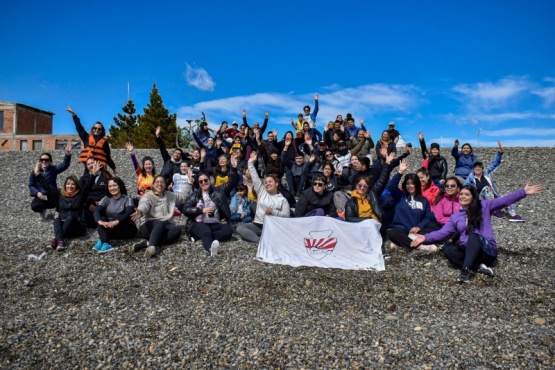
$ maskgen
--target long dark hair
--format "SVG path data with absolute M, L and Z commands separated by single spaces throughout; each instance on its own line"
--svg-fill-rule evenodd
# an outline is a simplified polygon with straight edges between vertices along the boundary
M 125 184 L 121 178 L 116 176 L 112 176 L 108 181 L 108 185 L 110 181 L 113 181 L 114 182 L 119 186 L 120 192 L 123 195 L 128 195 L 127 190 Z M 111 198 L 112 196 L 109 191 L 107 185 L 106 190 L 106 195 Z
M 478 195 L 477 189 L 470 185 L 466 185 L 461 188 L 461 190 L 468 190 L 471 194 L 473 198 L 469 206 L 466 210 L 467 218 L 467 223 L 466 232 L 469 233 L 475 230 L 479 230 L 481 227 L 483 219 L 482 216 L 482 205 Z
M 153 176 L 156 175 L 155 164 L 153 158 L 149 156 L 145 156 L 142 160 L 142 174 L 145 178 L 147 175 L 145 168 L 145 163 L 147 160 L 151 162 L 153 166 L 152 168 L 152 172 Z
M 402 184 L 402 188 L 406 196 L 410 195 L 407 190 L 407 189 L 406 185 L 409 180 L 411 180 L 415 187 L 415 197 L 422 197 L 422 189 L 420 180 L 418 176 L 414 173 L 410 173 L 406 175 Z

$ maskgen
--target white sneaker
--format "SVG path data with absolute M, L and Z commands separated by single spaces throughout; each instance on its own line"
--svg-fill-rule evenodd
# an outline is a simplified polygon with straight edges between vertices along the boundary
M 219 247 L 219 242 L 218 240 L 214 240 L 211 245 L 210 252 L 212 257 L 217 255 Z
M 156 253 L 156 247 L 154 246 L 148 246 L 150 247 L 146 248 L 144 257 L 147 258 L 149 258 L 155 255 Z
M 438 251 L 438 250 L 437 246 L 433 244 L 427 245 L 421 244 L 417 249 L 417 250 L 426 251 L 432 253 L 434 253 Z

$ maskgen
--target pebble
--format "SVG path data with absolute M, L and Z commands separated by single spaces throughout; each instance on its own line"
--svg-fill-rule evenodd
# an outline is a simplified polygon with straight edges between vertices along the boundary
M 2 315 L 0 368 L 237 368 L 253 369 L 290 368 L 554 368 L 552 328 L 549 319 L 554 316 L 554 286 L 544 282 L 555 281 L 554 251 L 546 241 L 555 229 L 555 187 L 550 185 L 555 175 L 551 167 L 544 166 L 545 158 L 554 158 L 554 148 L 508 148 L 494 177 L 502 194 L 523 186 L 526 181 L 545 184 L 543 193 L 519 201 L 517 210 L 528 222 L 516 224 L 492 219 L 500 252 L 494 278 L 472 273 L 471 282 L 463 287 L 456 282 L 459 271 L 452 268 L 440 254 L 424 256 L 395 249 L 383 272 L 334 270 L 243 262 L 255 259 L 257 246 L 234 240 L 222 244 L 220 258 L 208 259 L 199 242 L 194 245 L 186 238 L 166 248 L 150 262 L 126 249 L 135 241 L 114 241 L 115 251 L 101 256 L 90 251 L 98 236 L 91 230 L 85 237 L 70 239 L 68 253 L 50 252 L 39 261 L 27 256 L 40 256 L 53 234 L 51 211 L 45 223 L 31 209 L 27 186 L 29 173 L 40 152 L 0 152 L 0 194 L 5 194 L 0 222 L 4 247 L 0 262 L 2 270 Z M 119 173 L 133 194 L 136 178 L 126 150 L 113 150 Z M 157 170 L 163 167 L 159 150 L 135 149 L 138 158 L 153 156 Z M 59 177 L 60 185 L 67 174 L 82 175 L 82 166 L 75 163 L 76 151 L 70 169 Z M 475 153 L 488 164 L 496 150 L 478 148 Z M 422 160 L 418 149 L 410 157 L 410 171 L 416 171 Z M 441 148 L 452 172 L 451 148 Z M 64 154 L 54 151 L 54 161 L 59 164 Z M 176 224 L 185 225 L 181 217 Z

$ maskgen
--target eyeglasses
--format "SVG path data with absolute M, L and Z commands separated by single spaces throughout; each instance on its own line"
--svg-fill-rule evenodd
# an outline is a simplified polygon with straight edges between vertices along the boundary
M 198 180 L 199 184 L 209 183 L 210 180 L 208 179 L 200 179 Z
M 93 130 L 102 130 L 102 127 L 96 127 L 96 126 L 91 129 Z
M 369 186 L 367 184 L 363 183 L 359 183 L 358 185 L 357 183 L 357 187 L 361 189 L 367 189 Z
M 332 153 L 328 153 L 324 155 L 327 157 L 333 156 L 333 154 Z
M 48 158 L 40 158 L 40 161 L 43 162 L 48 162 L 51 160 Z
M 314 187 L 315 186 L 322 187 L 324 186 L 324 183 L 320 182 L 313 182 Z
M 455 188 L 458 186 L 455 184 L 445 184 L 444 186 L 447 188 Z

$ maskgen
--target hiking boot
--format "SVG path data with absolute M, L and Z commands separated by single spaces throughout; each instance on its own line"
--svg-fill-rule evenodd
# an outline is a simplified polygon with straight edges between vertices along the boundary
M 214 240 L 211 245 L 210 252 L 210 253 L 212 257 L 217 255 L 219 247 L 219 242 L 218 240 Z
M 114 248 L 111 244 L 107 243 L 103 243 L 100 250 L 98 252 L 99 254 L 103 254 L 108 252 L 114 250 Z
M 100 251 L 102 247 L 102 243 L 103 244 L 101 240 L 98 240 L 96 244 L 91 248 L 96 251 Z
M 468 269 L 466 268 L 467 269 L 462 269 L 460 274 L 457 280 L 461 283 L 469 283 L 470 281 L 470 274 Z
M 484 274 L 490 277 L 494 277 L 494 273 L 492 269 L 484 264 L 480 264 L 479 268 L 478 268 L 477 272 Z
M 148 241 L 143 239 L 139 242 L 134 244 L 132 248 L 135 253 L 140 251 L 148 247 Z
M 149 258 L 153 257 L 156 253 L 156 247 L 154 246 L 148 246 L 150 247 L 146 248 L 144 256 L 145 258 Z
M 509 217 L 509 222 L 525 222 L 525 220 L 520 217 L 522 216 L 516 215 Z
M 493 213 L 496 218 L 500 219 L 504 219 L 505 217 L 504 212 L 500 210 L 498 210 Z
M 57 252 L 61 252 L 67 250 L 67 245 L 63 242 L 65 241 L 59 241 L 57 242 L 57 246 L 56 250 Z

